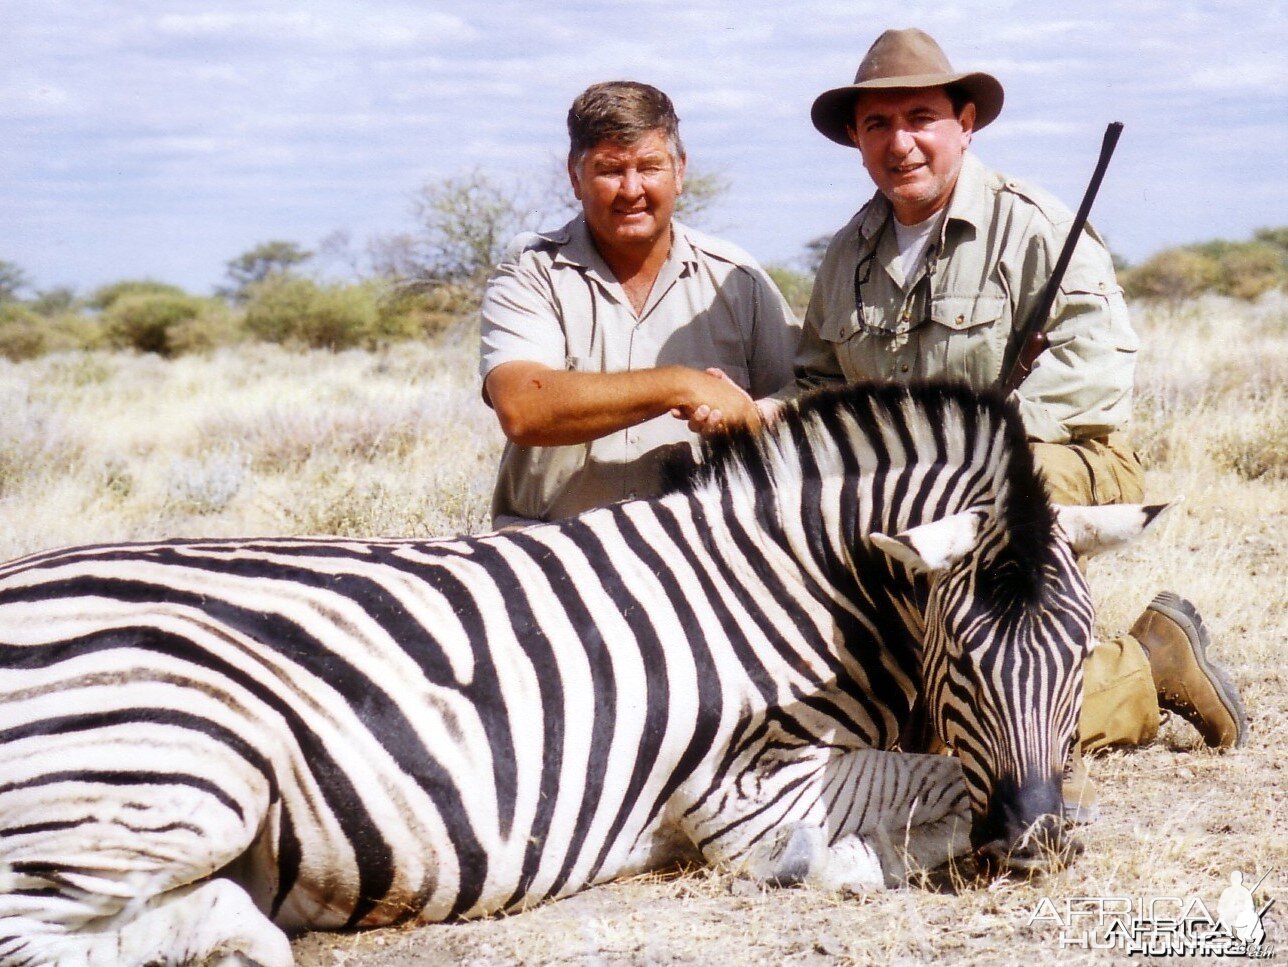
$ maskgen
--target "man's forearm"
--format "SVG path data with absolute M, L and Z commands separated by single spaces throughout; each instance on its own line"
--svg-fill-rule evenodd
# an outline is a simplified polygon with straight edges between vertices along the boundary
M 486 389 L 507 439 L 522 446 L 552 446 L 581 444 L 677 410 L 687 419 L 701 405 L 720 408 L 732 416 L 735 411 L 731 390 L 706 373 L 683 366 L 670 366 L 620 373 L 590 373 L 555 370 L 538 365 L 518 362 L 500 365 L 487 376 Z

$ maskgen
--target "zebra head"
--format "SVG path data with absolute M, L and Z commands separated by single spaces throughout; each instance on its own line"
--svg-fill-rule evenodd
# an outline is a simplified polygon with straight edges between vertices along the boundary
M 986 864 L 1030 872 L 1047 868 L 1073 846 L 1064 834 L 1061 778 L 1073 744 L 1082 700 L 1082 664 L 1093 646 L 1093 606 L 1077 560 L 1133 540 L 1165 506 L 1054 507 L 1004 492 L 994 507 L 960 512 L 892 535 L 871 534 L 872 544 L 929 581 L 923 644 L 923 694 L 929 722 L 938 738 L 960 758 L 974 816 L 972 843 Z
M 707 442 L 701 466 L 676 476 L 673 488 L 707 495 L 710 520 L 723 513 L 744 520 L 742 547 L 770 548 L 784 573 L 794 571 L 801 589 L 783 598 L 823 600 L 835 623 L 831 638 L 863 675 L 845 680 L 844 690 L 864 698 L 853 728 L 880 749 L 902 740 L 913 701 L 922 703 L 935 733 L 961 760 L 974 814 L 972 837 L 980 853 L 1015 867 L 1045 866 L 1063 839 L 1061 778 L 1082 706 L 1082 664 L 1093 644 L 1093 606 L 1076 559 L 1134 538 L 1161 507 L 1053 508 L 1032 456 L 1018 409 L 1002 396 L 949 382 L 905 385 L 855 384 L 808 393 L 787 404 L 759 436 L 746 432 Z

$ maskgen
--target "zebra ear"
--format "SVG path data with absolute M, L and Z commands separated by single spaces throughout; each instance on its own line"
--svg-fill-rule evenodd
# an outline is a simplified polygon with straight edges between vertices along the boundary
M 884 534 L 874 533 L 869 536 L 872 544 L 892 558 L 904 564 L 914 572 L 934 573 L 946 569 L 966 556 L 976 545 L 981 518 L 977 512 L 967 511 L 911 528 L 892 537 Z
M 1060 526 L 1074 551 L 1080 556 L 1090 556 L 1119 547 L 1133 540 L 1163 512 L 1175 504 L 1146 505 L 1134 504 L 1123 504 L 1092 507 L 1055 505 L 1054 509 Z

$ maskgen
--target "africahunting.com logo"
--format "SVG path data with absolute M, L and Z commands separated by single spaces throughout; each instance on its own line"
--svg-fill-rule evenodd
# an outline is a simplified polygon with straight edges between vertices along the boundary
M 1028 926 L 1057 926 L 1061 949 L 1116 950 L 1131 956 L 1166 957 L 1222 956 L 1267 959 L 1275 957 L 1275 947 L 1266 941 L 1264 917 L 1276 900 L 1264 898 L 1259 906 L 1254 898 L 1269 874 L 1248 888 L 1240 871 L 1234 871 L 1215 905 L 1215 910 L 1199 896 L 1108 897 L 1075 897 L 1058 900 L 1043 897 L 1029 916 Z

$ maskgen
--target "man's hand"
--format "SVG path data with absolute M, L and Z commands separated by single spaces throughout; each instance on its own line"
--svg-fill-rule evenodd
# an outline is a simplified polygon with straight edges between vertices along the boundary
M 687 420 L 690 431 L 704 436 L 725 431 L 731 427 L 744 426 L 754 430 L 760 426 L 762 417 L 760 408 L 747 392 L 740 387 L 719 368 L 712 367 L 705 370 L 704 374 L 710 380 L 700 380 L 697 389 L 704 401 L 693 407 L 677 407 L 670 410 L 673 417 Z

